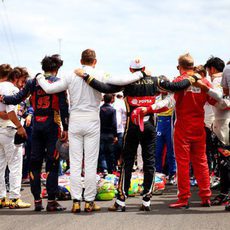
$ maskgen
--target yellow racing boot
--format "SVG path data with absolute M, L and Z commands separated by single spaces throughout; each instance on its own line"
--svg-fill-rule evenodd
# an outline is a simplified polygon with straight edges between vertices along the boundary
M 10 199 L 9 206 L 10 209 L 17 209 L 24 208 L 28 208 L 32 205 L 29 203 L 23 202 L 22 200 L 18 198 L 19 199 Z
M 80 201 L 74 201 L 73 204 L 71 211 L 73 213 L 80 213 L 81 211 L 81 206 Z
M 5 198 L 1 198 L 0 201 L 0 208 L 9 207 L 9 200 Z
M 97 205 L 96 204 L 94 201 L 89 201 L 91 202 L 85 202 L 85 207 L 84 211 L 86 212 L 99 211 L 101 210 L 101 207 Z

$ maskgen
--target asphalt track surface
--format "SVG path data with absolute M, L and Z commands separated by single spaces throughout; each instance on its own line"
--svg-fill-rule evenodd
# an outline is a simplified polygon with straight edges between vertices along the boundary
M 88 213 L 82 212 L 78 214 L 73 214 L 70 212 L 72 204 L 72 201 L 61 201 L 60 203 L 68 208 L 66 211 L 57 213 L 47 213 L 46 211 L 38 212 L 33 211 L 33 204 L 30 209 L 11 210 L 7 208 L 0 209 L 0 230 L 32 230 L 70 230 L 74 229 L 79 230 L 114 230 L 112 229 L 121 230 L 130 230 L 175 230 L 205 230 L 203 229 L 212 230 L 230 230 L 230 212 L 224 211 L 224 206 L 212 207 L 200 207 L 200 201 L 197 195 L 197 188 L 192 188 L 193 194 L 189 209 L 172 209 L 168 208 L 168 204 L 176 199 L 176 187 L 174 186 L 168 187 L 164 194 L 159 196 L 153 196 L 152 201 L 152 212 L 143 212 L 139 211 L 139 207 L 141 200 L 139 196 L 127 199 L 127 205 L 126 212 L 108 212 L 107 209 L 114 201 L 98 202 L 102 209 L 100 212 Z M 26 201 L 33 202 L 33 199 L 29 187 L 24 187 L 24 191 L 22 191 L 22 199 Z M 44 207 L 46 204 L 46 200 L 43 201 Z M 82 210 L 84 207 L 84 201 L 82 204 Z

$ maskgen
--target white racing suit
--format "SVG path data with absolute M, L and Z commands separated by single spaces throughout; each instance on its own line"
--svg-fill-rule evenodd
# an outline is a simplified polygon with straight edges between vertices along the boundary
M 15 147 L 14 141 L 14 137 L 16 130 L 14 124 L 9 120 L 4 120 L 0 118 L 0 199 L 6 197 L 5 173 L 7 164 L 10 172 L 9 175 L 10 190 L 9 193 L 9 199 L 15 199 L 20 198 L 21 181 L 22 173 L 22 158 L 21 145 Z M 18 90 L 12 83 L 8 82 L 0 82 L 0 94 L 5 95 L 11 95 L 14 93 L 18 92 Z M 0 102 L 0 111 L 6 111 L 7 113 L 12 111 L 16 111 L 16 107 L 12 105 L 5 105 Z

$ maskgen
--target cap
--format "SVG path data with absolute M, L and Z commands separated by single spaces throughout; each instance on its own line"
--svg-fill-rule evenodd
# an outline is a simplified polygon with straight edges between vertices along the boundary
M 140 58 L 136 58 L 132 60 L 131 60 L 130 64 L 130 68 L 135 69 L 140 69 L 146 66 L 143 64 L 141 59 Z

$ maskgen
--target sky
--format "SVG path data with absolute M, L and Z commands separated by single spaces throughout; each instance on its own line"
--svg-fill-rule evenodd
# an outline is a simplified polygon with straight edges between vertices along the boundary
M 42 71 L 40 63 L 44 56 L 60 53 L 64 62 L 61 72 L 68 72 L 80 66 L 80 57 L 83 50 L 90 48 L 96 50 L 98 67 L 113 74 L 127 74 L 130 60 L 136 57 L 140 57 L 145 65 L 152 71 L 152 75 L 164 74 L 168 77 L 175 77 L 178 73 L 176 68 L 179 55 L 189 52 L 195 60 L 195 65 L 204 64 L 211 55 L 218 56 L 226 62 L 230 60 L 230 0 L 162 0 L 158 1 L 153 0 L 41 0 L 1 0 L 0 5 L 0 63 L 8 63 L 14 66 L 26 66 L 32 75 Z

